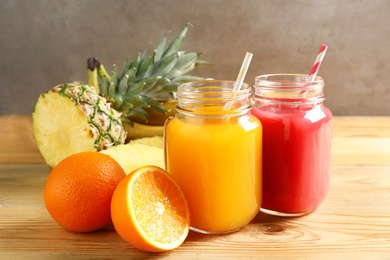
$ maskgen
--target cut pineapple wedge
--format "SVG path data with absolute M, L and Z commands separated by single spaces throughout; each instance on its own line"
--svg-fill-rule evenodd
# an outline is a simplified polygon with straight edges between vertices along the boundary
M 161 136 L 155 136 L 151 137 L 148 137 L 135 139 L 130 142 L 134 143 L 143 144 L 147 145 L 154 146 L 161 148 L 163 148 L 164 143 L 163 142 L 163 137 Z
M 165 169 L 164 157 L 163 144 L 163 139 L 160 135 L 155 137 L 150 137 L 137 139 L 133 140 L 126 144 L 117 145 L 101 151 L 99 152 L 106 154 L 110 156 L 118 162 L 124 170 L 126 174 L 128 174 L 137 169 L 143 166 L 152 165 Z
M 60 161 L 69 156 L 78 152 L 93 151 L 99 151 L 115 145 L 121 144 L 125 143 L 126 133 L 120 119 L 120 113 L 111 108 L 109 102 L 104 98 L 95 93 L 94 88 L 77 82 L 56 85 L 47 92 L 40 95 L 35 105 L 34 111 L 32 115 L 34 136 L 36 144 L 47 164 L 50 168 L 54 168 Z
M 97 151 L 94 145 L 95 139 L 90 136 L 89 132 L 88 119 L 80 110 L 76 108 L 72 100 L 60 95 L 48 95 L 39 99 L 39 102 L 35 108 L 33 115 L 33 127 L 36 144 L 49 167 L 54 168 L 61 160 L 70 155 L 82 151 Z M 73 143 L 72 140 L 78 140 Z

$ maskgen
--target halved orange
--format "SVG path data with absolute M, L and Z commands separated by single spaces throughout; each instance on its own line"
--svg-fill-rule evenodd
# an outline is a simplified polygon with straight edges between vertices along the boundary
M 189 232 L 190 222 L 189 209 L 184 194 L 174 179 L 164 170 L 156 166 L 145 166 L 135 170 L 129 174 L 119 183 L 114 192 L 111 203 L 111 215 L 113 224 L 115 229 L 122 239 L 139 250 L 150 252 L 161 252 L 174 249 L 181 245 L 185 240 Z

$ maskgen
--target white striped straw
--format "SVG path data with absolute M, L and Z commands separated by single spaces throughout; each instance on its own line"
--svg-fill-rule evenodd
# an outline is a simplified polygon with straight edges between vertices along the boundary
M 240 90 L 241 87 L 243 83 L 247 72 L 253 55 L 252 53 L 247 52 L 244 59 L 242 64 L 238 75 L 233 88 L 233 92 Z M 232 103 L 232 101 L 227 102 L 223 108 L 223 110 L 225 110 L 229 109 Z
M 307 79 L 308 83 L 307 82 L 306 86 L 310 85 L 310 83 L 314 81 L 317 74 L 321 65 L 326 52 L 328 48 L 328 46 L 324 44 L 322 44 L 320 48 L 314 63 L 309 74 L 308 81 Z M 304 90 L 299 93 L 300 98 L 301 97 L 305 97 L 307 92 L 307 90 Z
M 308 81 L 309 82 L 315 81 L 314 80 L 318 72 L 321 65 L 323 59 L 326 53 L 328 46 L 324 44 L 322 44 L 319 50 L 318 54 L 314 63 L 309 74 Z

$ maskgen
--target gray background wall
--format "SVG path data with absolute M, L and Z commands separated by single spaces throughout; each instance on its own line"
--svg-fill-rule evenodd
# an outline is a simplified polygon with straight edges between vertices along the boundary
M 133 57 L 149 43 L 151 51 L 165 32 L 171 41 L 187 22 L 193 23 L 182 47 L 187 50 L 203 52 L 202 58 L 217 63 L 216 67 L 198 70 L 195 74 L 222 79 L 235 79 L 246 51 L 252 52 L 254 56 L 245 81 L 253 85 L 255 75 L 280 72 L 299 73 L 308 73 L 321 44 L 326 43 L 329 48 L 319 73 L 326 81 L 326 105 L 337 115 L 390 115 L 390 48 L 390 0 L 384 0 L 193 0 L 0 0 L 0 114 L 30 114 L 40 93 L 45 92 L 56 84 L 74 81 L 87 81 L 86 58 L 96 55 L 110 70 L 113 63 L 121 67 L 126 56 Z

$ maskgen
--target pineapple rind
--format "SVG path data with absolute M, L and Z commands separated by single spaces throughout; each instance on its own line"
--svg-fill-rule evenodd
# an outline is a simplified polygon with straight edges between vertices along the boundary
M 121 114 L 113 109 L 111 109 L 110 103 L 103 97 L 97 95 L 93 86 L 84 85 L 76 83 L 67 83 L 69 84 L 59 85 L 53 88 L 55 90 L 71 99 L 86 116 L 88 117 L 91 131 L 90 132 L 91 136 L 95 139 L 95 147 L 97 151 L 103 150 L 114 145 L 117 145 L 125 142 L 126 134 L 120 118 Z

